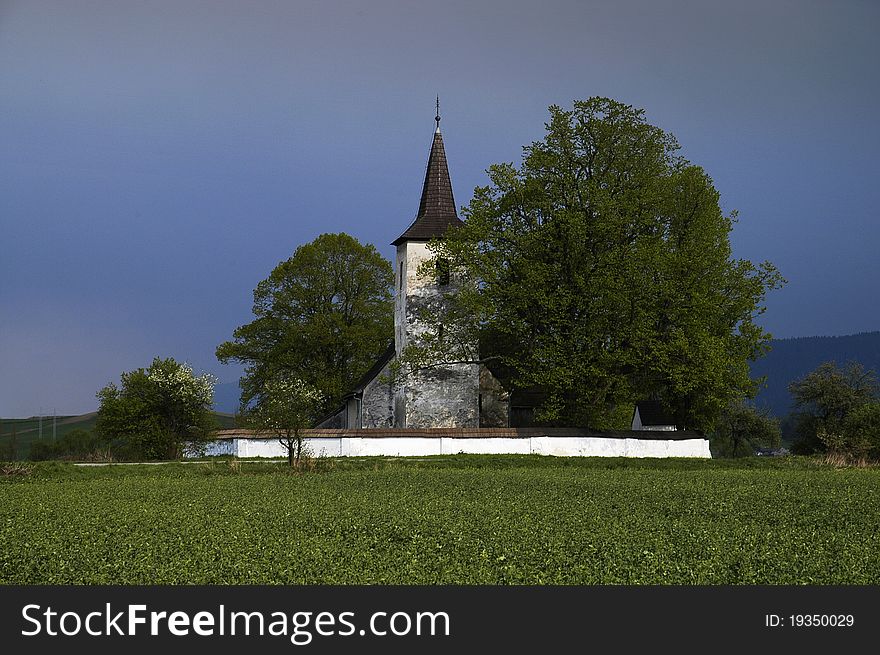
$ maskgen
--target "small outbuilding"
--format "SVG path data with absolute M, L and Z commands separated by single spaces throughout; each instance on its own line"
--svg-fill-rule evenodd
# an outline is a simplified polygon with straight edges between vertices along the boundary
M 670 413 L 665 409 L 660 401 L 654 400 L 647 400 L 636 403 L 632 420 L 631 429 L 635 431 L 674 431 L 678 429 L 675 420 Z

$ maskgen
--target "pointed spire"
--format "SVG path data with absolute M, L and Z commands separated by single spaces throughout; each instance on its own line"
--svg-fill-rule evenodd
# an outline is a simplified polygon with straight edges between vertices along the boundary
M 442 236 L 450 226 L 459 225 L 463 222 L 458 218 L 450 179 L 442 136 L 439 129 L 439 96 L 437 100 L 436 128 L 430 153 L 417 217 L 405 232 L 392 243 L 396 245 L 408 240 L 427 241 L 432 238 Z

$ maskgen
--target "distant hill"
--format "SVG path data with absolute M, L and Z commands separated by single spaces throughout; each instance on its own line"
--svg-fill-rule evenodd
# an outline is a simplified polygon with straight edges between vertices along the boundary
M 770 352 L 752 365 L 751 369 L 753 377 L 766 376 L 768 385 L 758 393 L 756 404 L 767 409 L 781 419 L 790 413 L 792 401 L 787 389 L 790 383 L 810 372 L 823 362 L 834 361 L 840 364 L 853 360 L 880 374 L 880 330 L 844 336 L 807 337 L 772 340 Z M 40 438 L 40 421 L 38 417 L 20 419 L 0 419 L 0 447 L 5 446 L 15 430 L 19 458 L 27 455 L 32 442 Z M 240 391 L 238 382 L 217 384 L 215 388 L 215 414 L 222 427 L 234 427 L 234 414 L 238 408 Z M 95 426 L 96 412 L 75 416 L 56 416 L 55 433 L 57 439 L 73 429 L 91 429 Z M 53 439 L 53 416 L 42 418 L 42 439 Z
M 230 383 L 219 383 L 215 385 L 214 392 L 214 407 L 215 411 L 233 414 L 238 411 L 241 391 L 238 382 Z
M 16 419 L 8 419 L 0 418 L 0 452 L 4 453 L 3 458 L 14 433 L 17 457 L 24 460 L 30 452 L 31 444 L 41 438 L 45 441 L 50 441 L 61 438 L 64 434 L 76 429 L 90 430 L 94 428 L 98 412 L 92 412 L 87 414 L 72 416 L 67 415 L 54 417 L 54 431 L 53 427 L 53 416 L 35 417 Z M 234 416 L 230 413 L 219 412 L 215 411 L 214 414 L 221 428 L 230 428 L 235 427 Z
M 828 336 L 795 338 L 772 340 L 770 352 L 751 366 L 752 377 L 767 376 L 767 387 L 761 390 L 756 400 L 757 405 L 769 409 L 773 415 L 782 418 L 791 412 L 792 400 L 787 388 L 791 382 L 802 377 L 825 361 L 834 361 L 841 365 L 848 361 L 857 361 L 865 367 L 880 373 L 880 330 L 844 336 Z

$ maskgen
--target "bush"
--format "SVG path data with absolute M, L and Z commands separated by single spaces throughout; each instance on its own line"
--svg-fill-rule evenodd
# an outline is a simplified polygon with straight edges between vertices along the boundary
M 797 438 L 792 451 L 798 454 L 823 453 L 845 460 L 852 458 L 861 459 L 880 456 L 875 444 L 878 423 L 876 417 L 880 394 L 880 385 L 874 372 L 866 369 L 856 362 L 848 362 L 842 369 L 834 362 L 826 362 L 789 386 L 798 411 L 794 416 Z
M 56 442 L 38 441 L 31 444 L 29 459 L 33 461 L 41 461 L 59 459 L 65 459 L 90 460 L 106 458 L 106 454 L 101 450 L 106 446 L 95 433 L 89 430 L 77 428 L 63 435 Z
M 844 450 L 855 457 L 869 459 L 880 459 L 880 401 L 862 405 L 851 412 L 844 422 L 843 434 L 844 438 Z
M 716 427 L 710 437 L 711 446 L 714 455 L 724 457 L 738 457 L 754 455 L 757 447 L 778 447 L 781 440 L 779 422 L 764 411 L 759 410 L 741 401 L 729 404 L 722 412 Z
M 111 383 L 97 393 L 100 403 L 96 428 L 98 435 L 113 447 L 115 452 L 127 458 L 140 459 L 175 459 L 181 457 L 186 446 L 206 440 L 217 424 L 211 412 L 215 380 L 209 375 L 195 376 L 189 365 L 177 363 L 173 358 L 164 359 L 155 358 L 149 368 L 122 373 L 120 386 Z

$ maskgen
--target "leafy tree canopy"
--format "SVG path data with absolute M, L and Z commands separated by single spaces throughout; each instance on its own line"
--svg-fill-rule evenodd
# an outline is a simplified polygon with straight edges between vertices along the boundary
M 796 410 L 795 416 L 797 440 L 794 447 L 795 452 L 806 453 L 826 451 L 866 456 L 874 447 L 863 447 L 870 439 L 866 432 L 872 426 L 877 425 L 876 415 L 880 389 L 875 373 L 852 360 L 841 368 L 834 362 L 825 362 L 802 378 L 791 383 L 788 388 L 794 398 Z
M 175 459 L 182 456 L 187 445 L 204 441 L 217 425 L 212 413 L 214 378 L 208 374 L 196 377 L 189 365 L 178 363 L 172 358 L 163 359 L 156 357 L 148 368 L 141 368 L 121 374 L 120 386 L 112 382 L 97 393 L 100 405 L 95 429 L 103 441 L 113 443 L 116 451 L 128 457 L 150 459 Z
M 642 111 L 603 97 L 575 102 L 571 111 L 552 105 L 544 139 L 525 147 L 521 168 L 502 163 L 488 168 L 490 185 L 476 189 L 462 227 L 448 232 L 445 239 L 430 244 L 436 256 L 424 269 L 448 261 L 457 284 L 447 303 L 422 316 L 432 328 L 405 355 L 413 367 L 441 357 L 450 361 L 494 360 L 510 373 L 506 383 L 514 388 L 542 388 L 548 395 L 538 417 L 548 422 L 604 427 L 619 405 L 650 397 L 661 399 L 675 414 L 679 425 L 708 429 L 728 402 L 753 394 L 757 385 L 749 376 L 748 361 L 762 353 L 769 336 L 756 323 L 766 292 L 784 282 L 773 265 L 732 258 L 729 236 L 736 216 L 722 213 L 718 193 L 706 173 L 677 154 L 679 146 L 672 135 L 646 122 Z
M 849 454 L 858 459 L 870 459 L 877 461 L 880 457 L 880 400 L 875 400 L 861 405 L 854 409 L 846 418 L 841 432 L 845 439 L 844 444 Z
M 303 445 L 302 430 L 310 427 L 318 417 L 318 411 L 321 407 L 323 398 L 317 389 L 300 379 L 282 375 L 267 382 L 262 391 L 260 402 L 245 412 L 244 416 L 246 424 L 257 430 L 269 432 L 275 436 L 286 450 L 289 464 L 293 466 L 300 461 L 303 453 Z
M 96 434 L 92 431 L 81 428 L 77 428 L 65 433 L 56 442 L 42 441 L 36 441 L 32 443 L 29 458 L 35 461 L 66 458 L 75 459 L 83 459 L 100 458 L 104 453 L 100 452 L 104 445 Z
M 711 436 L 711 445 L 717 456 L 736 457 L 754 455 L 756 447 L 768 448 L 779 447 L 781 440 L 781 432 L 778 420 L 765 411 L 761 411 L 742 401 L 732 401 L 722 411 Z
M 242 380 L 242 409 L 262 401 L 266 383 L 281 376 L 294 376 L 318 390 L 321 396 L 320 411 L 328 411 L 338 405 L 342 397 L 371 366 L 393 338 L 393 268 L 372 245 L 363 245 L 347 234 L 322 234 L 311 243 L 299 246 L 291 258 L 279 264 L 266 280 L 260 281 L 254 292 L 253 321 L 236 329 L 231 340 L 221 344 L 215 353 L 221 362 L 238 361 L 247 365 Z

